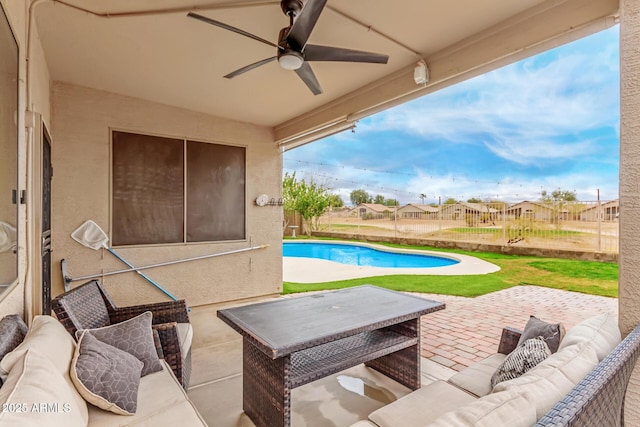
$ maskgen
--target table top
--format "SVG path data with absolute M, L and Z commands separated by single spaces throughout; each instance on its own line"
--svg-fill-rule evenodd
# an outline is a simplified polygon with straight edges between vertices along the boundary
M 446 304 L 370 285 L 364 285 L 350 288 L 295 297 L 219 310 L 218 317 L 251 341 L 273 359 L 301 350 L 363 332 L 377 329 L 421 316 L 444 308 Z

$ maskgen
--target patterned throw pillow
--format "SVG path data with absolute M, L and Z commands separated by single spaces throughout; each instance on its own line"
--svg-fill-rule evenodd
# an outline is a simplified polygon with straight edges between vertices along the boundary
M 144 363 L 144 367 L 142 370 L 142 376 L 162 370 L 163 368 L 157 353 L 153 336 L 153 331 L 151 327 L 152 321 L 152 312 L 148 311 L 138 316 L 123 322 L 100 328 L 94 329 L 80 330 L 75 333 L 77 339 L 85 330 L 100 341 L 109 344 L 134 356 Z
M 492 388 L 497 384 L 501 382 L 511 380 L 519 377 L 551 355 L 551 352 L 545 340 L 540 337 L 528 339 L 520 345 L 507 356 L 494 373 L 491 378 L 491 384 Z
M 20 316 L 16 314 L 4 316 L 0 322 L 0 361 L 8 353 L 18 346 L 24 339 L 27 332 L 28 328 Z M 0 387 L 4 383 L 0 377 Z
M 86 401 L 102 409 L 121 415 L 131 415 L 136 414 L 139 383 L 143 363 L 132 355 L 105 343 L 101 342 L 85 331 L 80 337 L 71 365 L 70 376 L 79 393 L 84 397 Z
M 558 349 L 559 345 L 565 334 L 565 329 L 561 322 L 554 324 L 545 322 L 534 316 L 530 316 L 530 318 L 526 325 L 524 330 L 519 340 L 518 345 L 520 345 L 527 340 L 536 337 L 541 337 L 546 341 L 551 353 L 555 353 Z
M 8 353 L 18 346 L 23 340 L 28 330 L 28 328 L 22 318 L 16 314 L 4 316 L 0 322 L 0 360 Z

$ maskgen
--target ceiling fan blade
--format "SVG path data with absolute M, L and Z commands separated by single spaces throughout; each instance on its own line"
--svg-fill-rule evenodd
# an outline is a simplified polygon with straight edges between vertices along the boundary
M 231 79 L 246 72 L 271 62 L 277 59 L 278 58 L 274 56 L 274 57 L 267 58 L 256 62 L 241 68 L 226 75 L 223 77 L 226 78 Z
M 240 29 L 218 21 L 212 19 L 192 12 L 188 12 L 187 16 L 204 22 L 233 32 L 255 40 L 266 44 L 270 46 L 275 47 L 279 49 L 283 49 L 283 48 L 272 42 L 250 33 Z
M 335 47 L 316 45 L 312 45 L 308 44 L 305 48 L 303 52 L 306 61 L 335 61 L 354 62 L 375 63 L 386 64 L 388 61 L 388 55 Z
M 316 77 L 308 63 L 304 62 L 301 67 L 295 70 L 296 74 L 301 78 L 314 95 L 318 95 L 322 93 L 322 89 Z
M 292 48 L 296 50 L 302 50 L 304 47 L 319 17 L 327 2 L 327 0 L 307 0 L 302 10 L 296 19 L 287 36 L 287 41 Z

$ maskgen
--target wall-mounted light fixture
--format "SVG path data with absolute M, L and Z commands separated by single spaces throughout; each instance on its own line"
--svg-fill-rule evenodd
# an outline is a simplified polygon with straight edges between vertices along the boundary
M 261 194 L 255 199 L 255 203 L 256 205 L 261 207 L 268 206 L 282 206 L 283 204 L 283 199 L 281 198 L 277 200 L 274 198 L 270 199 L 268 195 L 266 194 Z
M 255 200 L 256 205 L 259 206 L 265 206 L 268 204 L 269 200 L 269 199 L 268 195 L 264 194 L 260 194 Z
M 414 69 L 414 80 L 416 84 L 426 84 L 429 80 L 429 71 L 426 63 L 423 59 L 417 62 L 417 63 Z

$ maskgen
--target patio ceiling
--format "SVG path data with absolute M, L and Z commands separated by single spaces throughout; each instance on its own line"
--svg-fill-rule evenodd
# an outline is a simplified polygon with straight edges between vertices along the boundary
M 187 12 L 192 11 L 250 32 L 275 43 L 280 29 L 288 25 L 288 19 L 280 10 L 279 1 L 215 0 L 72 0 L 58 1 L 46 0 L 35 7 L 36 21 L 52 80 L 63 81 L 180 107 L 200 112 L 272 127 L 276 141 L 283 143 L 301 143 L 346 128 L 359 118 L 386 107 L 426 93 L 612 25 L 618 9 L 618 0 L 459 0 L 452 2 L 429 0 L 329 0 L 308 42 L 389 54 L 389 64 L 313 62 L 312 67 L 325 93 L 315 97 L 293 71 L 286 71 L 273 62 L 231 79 L 222 78 L 227 73 L 275 54 L 273 47 L 187 17 Z M 421 57 L 430 65 L 431 79 L 427 85 L 415 85 L 412 69 Z

